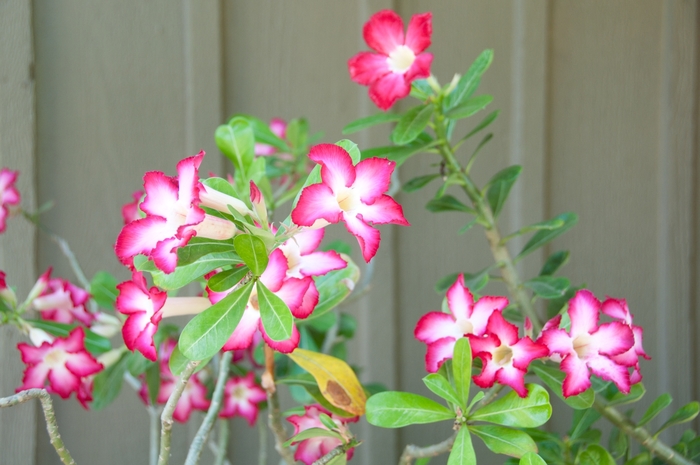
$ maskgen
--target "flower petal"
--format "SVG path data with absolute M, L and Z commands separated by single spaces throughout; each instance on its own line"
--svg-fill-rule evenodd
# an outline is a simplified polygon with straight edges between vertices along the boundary
M 383 158 L 374 157 L 360 161 L 355 168 L 356 178 L 352 186 L 353 190 L 359 194 L 361 201 L 365 204 L 371 204 L 378 199 L 389 189 L 391 181 L 391 176 L 396 166 L 396 162 Z
M 364 260 L 368 263 L 375 255 L 379 247 L 380 241 L 380 232 L 370 226 L 361 219 L 350 214 L 343 213 L 342 217 L 345 221 L 347 230 L 357 238 L 361 249 Z
M 348 188 L 352 186 L 356 179 L 355 168 L 348 152 L 340 146 L 333 144 L 319 144 L 311 148 L 308 157 L 313 161 L 321 165 L 321 176 L 323 183 L 330 187 L 335 196 L 344 188 Z
M 450 337 L 444 337 L 446 338 L 439 339 L 432 343 L 428 344 L 425 360 L 426 364 L 426 371 L 433 373 L 437 372 L 444 361 L 453 357 L 454 347 L 457 339 Z
M 260 313 L 248 306 L 244 311 L 243 315 L 236 328 L 222 349 L 224 351 L 245 349 L 252 345 L 253 337 L 260 321 Z
M 316 252 L 301 256 L 299 262 L 299 269 L 301 274 L 305 276 L 321 276 L 331 271 L 345 268 L 347 266 L 347 262 L 335 251 L 326 251 L 324 252 Z
M 331 188 L 325 184 L 314 184 L 304 188 L 297 204 L 291 214 L 292 221 L 296 224 L 302 226 L 312 226 L 316 220 L 323 219 L 330 223 L 336 223 L 340 221 L 342 211 Z
M 634 336 L 630 327 L 625 324 L 619 322 L 603 323 L 595 332 L 590 335 L 598 352 L 605 355 L 617 355 L 627 351 L 634 346 Z
M 414 333 L 415 338 L 428 344 L 432 343 L 442 338 L 449 337 L 456 339 L 463 337 L 462 329 L 457 325 L 454 318 L 450 315 L 445 313 L 433 311 L 428 313 L 421 317 L 416 326 Z
M 388 56 L 397 47 L 404 44 L 404 25 L 400 16 L 392 10 L 383 10 L 374 14 L 363 27 L 363 36 L 368 46 L 376 51 Z
M 405 72 L 404 77 L 407 82 L 411 82 L 417 79 L 424 79 L 430 77 L 430 69 L 432 62 L 434 56 L 430 53 L 424 53 L 417 56 L 415 60 L 409 69 Z
M 387 61 L 387 56 L 370 52 L 360 52 L 348 61 L 348 67 L 351 79 L 355 82 L 362 85 L 368 86 L 391 71 Z
M 571 322 L 570 329 L 570 333 L 573 339 L 582 334 L 590 334 L 597 328 L 599 316 L 600 302 L 589 290 L 583 289 L 576 292 L 574 296 L 569 302 L 568 312 Z
M 575 353 L 572 353 L 564 358 L 560 365 L 562 370 L 566 373 L 562 388 L 563 388 L 563 395 L 566 397 L 577 395 L 581 393 L 590 387 L 590 374 L 585 362 L 577 357 Z
M 275 341 L 269 338 L 265 331 L 261 321 L 258 326 L 266 343 L 273 349 L 279 352 L 284 353 L 291 353 L 297 347 L 299 343 L 300 335 L 297 329 L 295 324 L 293 324 L 292 329 L 292 333 L 289 339 L 281 341 Z
M 407 46 L 417 55 L 429 47 L 431 43 L 432 27 L 432 14 L 428 12 L 426 13 L 413 15 L 409 23 L 406 35 L 405 44 Z
M 410 94 L 411 85 L 406 79 L 404 74 L 395 73 L 391 72 L 386 74 L 371 84 L 369 88 L 369 95 L 371 100 L 382 110 L 388 110 L 397 100 L 405 97 Z
M 630 379 L 627 367 L 625 367 L 616 363 L 607 357 L 600 355 L 602 356 L 597 356 L 591 357 L 586 361 L 592 372 L 607 381 L 612 381 L 623 393 L 629 393 L 630 387 Z

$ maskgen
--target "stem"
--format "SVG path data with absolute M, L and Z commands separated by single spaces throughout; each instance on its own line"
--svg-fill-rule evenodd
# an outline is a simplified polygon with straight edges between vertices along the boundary
M 340 445 L 336 447 L 320 458 L 312 463 L 312 465 L 326 465 L 330 463 L 333 459 L 341 455 L 346 454 L 348 450 L 358 445 L 356 442 L 351 440 L 350 442 Z
M 223 465 L 229 461 L 226 459 L 226 455 L 228 442 L 229 428 L 229 423 L 228 419 L 220 419 L 218 423 L 219 423 L 219 433 L 218 431 L 219 438 L 214 465 Z
M 262 378 L 262 386 L 265 390 L 267 395 L 269 413 L 268 414 L 268 424 L 270 428 L 275 436 L 275 448 L 283 460 L 289 465 L 294 465 L 295 461 L 292 452 L 289 448 L 283 447 L 288 437 L 283 425 L 279 401 L 274 380 L 274 351 L 266 343 L 264 347 L 265 355 L 265 364 L 266 368 Z
M 259 437 L 258 465 L 266 465 L 267 461 L 267 428 L 263 421 L 257 421 Z
M 159 444 L 158 437 L 158 422 L 159 418 L 158 411 L 153 406 L 149 406 L 148 411 L 150 421 L 149 436 L 149 465 L 156 465 L 158 461 L 158 448 Z
M 437 444 L 425 447 L 420 447 L 413 445 L 407 445 L 404 450 L 404 451 L 399 460 L 399 465 L 410 465 L 414 459 L 432 457 L 445 453 L 450 451 L 458 433 L 456 431 L 451 437 Z
M 180 398 L 190 378 L 201 361 L 190 361 L 185 368 L 177 382 L 175 387 L 168 400 L 161 415 L 161 432 L 160 451 L 158 461 L 158 465 L 166 465 L 169 459 L 171 443 L 171 435 L 173 423 L 173 414 Z
M 206 415 L 191 444 L 185 463 L 185 465 L 194 465 L 198 462 L 204 443 L 212 429 L 221 407 L 226 382 L 232 357 L 232 351 L 226 351 L 221 358 L 219 366 L 219 374 L 212 397 L 211 403 Z
M 637 426 L 615 408 L 606 405 L 597 398 L 593 403 L 593 408 L 600 413 L 613 424 L 626 434 L 634 438 L 643 446 L 659 458 L 670 464 L 677 465 L 690 465 L 694 463 L 684 457 L 652 435 L 644 428 Z
M 11 407 L 35 398 L 39 398 L 45 418 L 48 433 L 50 437 L 50 441 L 64 465 L 77 465 L 65 446 L 58 431 L 58 427 L 50 396 L 45 389 L 34 389 L 25 390 L 10 397 L 0 398 L 0 408 L 7 407 Z

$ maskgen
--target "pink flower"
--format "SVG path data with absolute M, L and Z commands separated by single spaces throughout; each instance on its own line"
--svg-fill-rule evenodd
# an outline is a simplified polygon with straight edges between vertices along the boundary
M 533 342 L 528 336 L 518 339 L 518 328 L 504 319 L 500 311 L 494 311 L 489 318 L 485 333 L 481 338 L 472 334 L 468 334 L 473 357 L 480 357 L 483 363 L 481 373 L 473 377 L 475 384 L 483 388 L 493 387 L 494 382 L 510 386 L 521 397 L 527 397 L 527 390 L 525 386 L 524 379 L 529 364 L 532 360 L 547 356 L 550 352 L 545 345 L 539 342 Z
M 259 411 L 258 404 L 266 400 L 266 393 L 255 381 L 255 377 L 253 372 L 249 372 L 245 377 L 233 377 L 227 380 L 224 393 L 224 404 L 219 414 L 220 418 L 228 418 L 236 416 L 240 416 L 246 419 L 251 427 L 255 424 Z
M 346 422 L 358 422 L 358 416 L 350 419 L 337 417 L 319 405 L 312 405 L 310 406 L 304 406 L 305 411 L 304 415 L 291 415 L 286 420 L 294 425 L 294 435 L 311 428 L 329 429 L 321 422 L 319 416 L 321 412 L 331 417 L 341 432 L 347 431 Z M 342 444 L 340 439 L 328 437 L 315 437 L 300 441 L 294 455 L 295 460 L 300 461 L 307 465 L 310 465 L 328 453 L 336 447 Z M 349 449 L 346 454 L 349 461 L 352 457 L 355 449 Z
M 47 391 L 57 394 L 65 399 L 69 397 L 71 392 L 75 392 L 77 397 L 85 407 L 85 402 L 91 398 L 91 382 L 86 379 L 103 369 L 103 365 L 96 360 L 84 348 L 84 330 L 80 327 L 75 327 L 66 338 L 57 338 L 52 342 L 43 342 L 38 348 L 22 342 L 17 346 L 21 353 L 22 360 L 27 366 L 24 374 L 22 386 L 18 387 L 17 392 L 33 388 L 44 388 L 48 381 Z
M 286 136 L 287 122 L 280 118 L 273 118 L 270 122 L 269 127 L 272 133 L 281 139 L 285 139 Z M 272 155 L 278 152 L 277 148 L 267 144 L 261 143 L 255 143 L 254 151 L 255 155 L 262 156 L 267 156 Z
M 351 157 L 345 149 L 333 144 L 322 144 L 312 147 L 308 157 L 321 165 L 321 183 L 311 185 L 304 188 L 297 204 L 291 215 L 292 220 L 297 226 L 318 227 L 326 224 L 344 221 L 349 232 L 357 238 L 364 258 L 368 263 L 378 251 L 381 233 L 369 224 L 388 224 L 410 225 L 404 217 L 401 206 L 389 196 L 384 194 L 388 189 L 396 162 L 381 158 L 368 158 L 353 166 Z
M 441 365 L 446 359 L 452 358 L 455 343 L 458 339 L 470 334 L 480 337 L 486 333 L 487 325 L 492 313 L 502 311 L 508 304 L 507 297 L 485 296 L 474 302 L 473 295 L 464 285 L 464 277 L 461 273 L 455 282 L 447 291 L 447 298 L 450 314 L 436 311 L 430 312 L 425 315 L 418 321 L 414 333 L 415 338 L 427 344 L 426 363 L 426 371 L 436 373 Z
M 363 28 L 363 35 L 368 46 L 379 53 L 360 52 L 348 61 L 349 72 L 352 80 L 362 85 L 369 86 L 369 97 L 382 110 L 388 110 L 397 99 L 403 98 L 410 94 L 412 80 L 429 77 L 433 54 L 422 52 L 431 45 L 432 26 L 430 13 L 417 14 L 412 17 L 405 37 L 403 20 L 392 10 L 383 10 L 374 14 Z
M 132 193 L 133 201 L 123 205 L 121 211 L 123 219 L 125 225 L 131 222 L 141 218 L 139 207 L 140 202 L 144 194 L 143 190 L 138 190 Z
M 15 184 L 19 172 L 10 170 L 6 168 L 2 168 L 0 171 L 0 233 L 4 232 L 6 227 L 6 220 L 9 214 L 9 205 L 18 205 L 20 202 L 20 192 L 16 189 Z
M 634 344 L 628 351 L 618 355 L 611 356 L 610 358 L 617 363 L 626 366 L 633 366 L 633 371 L 630 378 L 631 384 L 636 384 L 642 380 L 639 363 L 640 356 L 648 360 L 652 358 L 647 355 L 642 346 L 643 336 L 643 328 L 632 324 L 632 317 L 625 299 L 616 299 L 608 297 L 602 305 L 601 309 L 602 313 L 619 320 L 623 323 L 629 326 L 632 331 L 634 339 Z
M 569 333 L 555 325 L 543 330 L 541 340 L 549 349 L 551 353 L 562 355 L 561 368 L 566 374 L 563 384 L 563 395 L 567 397 L 580 394 L 591 386 L 589 370 L 603 379 L 614 383 L 624 394 L 630 391 L 630 379 L 628 367 L 634 365 L 627 360 L 620 360 L 624 365 L 614 361 L 613 357 L 624 353 L 634 346 L 635 341 L 633 333 L 628 325 L 619 322 L 605 323 L 598 326 L 600 303 L 597 298 L 588 290 L 579 290 L 569 302 L 568 314 L 571 322 Z
M 198 169 L 204 156 L 203 150 L 198 155 L 181 160 L 177 165 L 178 177 L 169 177 L 161 172 L 149 172 L 144 175 L 144 187 L 146 196 L 140 207 L 147 217 L 137 219 L 124 226 L 117 239 L 115 249 L 118 258 L 124 265 L 132 266 L 134 255 L 141 254 L 147 255 L 159 269 L 167 273 L 174 271 L 177 263 L 177 249 L 186 245 L 191 238 L 196 235 L 207 238 L 219 240 L 230 239 L 236 232 L 235 225 L 227 220 L 204 213 L 199 204 L 210 206 L 202 197 L 207 196 L 219 209 L 228 212 L 224 201 L 222 206 L 219 197 L 230 197 L 203 187 L 198 179 Z M 231 198 L 238 204 L 243 204 L 240 200 Z
M 56 278 L 48 279 L 50 275 L 46 275 L 42 278 L 47 280 L 46 286 L 40 296 L 35 298 L 32 303 L 33 308 L 41 312 L 41 317 L 46 320 L 67 324 L 73 323 L 77 321 L 89 327 L 93 323 L 95 316 L 87 310 L 87 304 L 90 297 L 89 293 L 85 290 L 74 285 L 68 281 L 60 278 Z
M 10 308 L 14 308 L 16 306 L 17 302 L 16 296 L 14 292 L 11 288 L 7 286 L 6 281 L 6 274 L 4 271 L 0 271 L 0 297 Z

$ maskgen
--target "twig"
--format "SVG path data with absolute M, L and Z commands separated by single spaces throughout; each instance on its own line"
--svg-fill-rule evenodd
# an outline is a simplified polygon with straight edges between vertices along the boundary
M 158 458 L 158 439 L 159 433 L 158 426 L 159 414 L 158 409 L 149 403 L 146 407 L 148 412 L 150 421 L 149 432 L 149 465 L 156 465 Z M 127 371 L 124 375 L 124 380 L 138 393 L 141 388 L 141 382 Z
M 219 441 L 217 446 L 217 450 L 215 454 L 215 460 L 214 465 L 224 465 L 224 463 L 229 463 L 226 459 L 228 441 L 229 427 L 229 423 L 228 419 L 219 419 L 219 432 L 218 430 Z
M 266 368 L 262 378 L 262 386 L 266 391 L 268 403 L 268 423 L 269 427 L 275 436 L 275 448 L 284 461 L 289 465 L 295 465 L 295 460 L 291 450 L 283 445 L 287 439 L 287 433 L 284 428 L 278 397 L 274 380 L 274 351 L 266 343 L 264 347 L 265 353 L 265 362 Z
M 455 432 L 451 437 L 437 444 L 425 447 L 420 447 L 413 445 L 407 445 L 404 450 L 404 451 L 399 460 L 399 465 L 410 465 L 414 459 L 420 458 L 433 457 L 450 451 L 458 433 Z
M 173 423 L 173 414 L 186 385 L 200 362 L 201 361 L 190 361 L 182 372 L 180 377 L 164 408 L 161 417 L 161 430 L 160 451 L 158 459 L 158 465 L 166 465 L 169 459 L 171 443 L 171 434 Z
M 219 374 L 212 397 L 211 403 L 206 415 L 191 444 L 185 463 L 185 465 L 195 465 L 199 460 L 203 445 L 212 429 L 221 407 L 226 381 L 228 377 L 230 365 L 232 357 L 232 351 L 226 351 L 221 358 L 219 366 Z
M 312 465 L 326 465 L 330 463 L 333 459 L 343 454 L 346 454 L 348 450 L 354 447 L 359 443 L 352 441 L 351 442 L 339 445 L 330 451 L 319 459 L 313 462 Z
M 258 465 L 267 465 L 267 428 L 264 422 L 260 420 L 261 421 L 257 421 L 259 436 Z
M 41 403 L 51 444 L 52 444 L 61 460 L 64 465 L 77 465 L 65 446 L 58 431 L 58 427 L 50 396 L 46 390 L 33 388 L 33 389 L 26 390 L 9 397 L 0 398 L 0 408 L 7 407 L 11 407 L 38 397 Z

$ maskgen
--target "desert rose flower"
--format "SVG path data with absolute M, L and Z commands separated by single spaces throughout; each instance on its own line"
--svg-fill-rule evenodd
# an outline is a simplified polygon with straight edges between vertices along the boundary
M 567 397 L 579 394 L 590 387 L 590 371 L 606 381 L 612 381 L 623 393 L 629 393 L 631 383 L 628 367 L 634 364 L 627 360 L 620 360 L 631 365 L 623 365 L 613 360 L 613 357 L 629 351 L 634 345 L 634 334 L 628 325 L 618 322 L 598 324 L 601 304 L 589 290 L 579 290 L 569 302 L 568 314 L 571 322 L 569 333 L 555 326 L 543 330 L 540 340 L 549 348 L 550 352 L 562 356 L 561 368 L 566 374 L 563 384 L 563 395 Z
M 356 417 L 350 419 L 337 417 L 319 405 L 312 405 L 310 406 L 304 406 L 305 411 L 304 415 L 291 415 L 286 420 L 294 425 L 294 435 L 298 434 L 303 431 L 312 428 L 328 429 L 321 421 L 319 417 L 321 412 L 331 417 L 338 427 L 341 432 L 346 430 L 346 423 L 351 422 L 357 422 L 358 418 Z M 307 465 L 310 465 L 328 453 L 336 447 L 343 443 L 337 438 L 325 437 L 315 437 L 300 441 L 295 452 L 294 459 L 302 462 Z M 355 449 L 349 449 L 346 454 L 348 461 L 352 458 Z
M 631 384 L 636 384 L 642 380 L 639 363 L 639 356 L 647 360 L 651 359 L 644 350 L 642 345 L 643 339 L 643 328 L 632 324 L 632 315 L 629 310 L 627 303 L 625 299 L 616 299 L 608 297 L 603 303 L 601 309 L 602 313 L 619 320 L 631 328 L 634 338 L 634 344 L 628 351 L 618 355 L 611 356 L 612 360 L 624 366 L 633 366 L 633 371 L 630 378 Z
M 363 28 L 363 36 L 368 46 L 379 53 L 360 52 L 349 60 L 348 66 L 351 79 L 359 84 L 369 86 L 369 97 L 381 110 L 387 110 L 399 99 L 409 95 L 412 80 L 429 77 L 433 55 L 429 53 L 422 53 L 431 43 L 432 26 L 430 13 L 417 14 L 412 17 L 405 35 L 403 20 L 392 10 L 383 10 L 374 14 Z
M 378 251 L 380 240 L 380 232 L 369 224 L 390 224 L 409 225 L 408 221 L 404 218 L 401 206 L 385 193 L 389 188 L 392 173 L 395 167 L 395 162 L 380 158 L 370 158 L 360 161 L 355 167 L 348 152 L 343 148 L 333 144 L 320 144 L 313 147 L 308 155 L 310 159 L 321 165 L 321 183 L 311 185 L 304 188 L 297 204 L 291 214 L 292 221 L 297 225 L 317 228 L 324 225 L 344 221 L 349 232 L 357 238 L 365 261 L 369 262 Z
M 415 338 L 427 344 L 426 363 L 426 371 L 435 373 L 446 359 L 452 358 L 455 343 L 458 339 L 470 334 L 480 337 L 485 334 L 489 319 L 494 312 L 501 312 L 508 304 L 507 297 L 491 296 L 483 296 L 475 303 L 472 294 L 464 284 L 464 277 L 461 273 L 455 282 L 447 291 L 447 300 L 450 314 L 436 311 L 427 313 L 418 321 L 414 333 Z
M 500 311 L 494 311 L 489 318 L 485 333 L 482 337 L 478 337 L 473 334 L 468 334 L 473 356 L 481 359 L 483 363 L 481 374 L 473 376 L 474 383 L 483 388 L 491 387 L 496 382 L 509 386 L 521 397 L 527 397 L 527 390 L 525 386 L 524 379 L 529 364 L 532 360 L 547 356 L 550 352 L 545 345 L 539 342 L 534 342 L 528 337 L 518 338 L 518 328 L 504 319 Z
M 138 190 L 132 193 L 133 201 L 123 205 L 121 210 L 123 221 L 125 225 L 131 222 L 141 218 L 139 207 L 139 205 L 144 194 L 143 190 Z
M 84 344 L 84 330 L 80 327 L 75 327 L 66 338 L 57 338 L 52 342 L 43 342 L 38 348 L 22 342 L 17 346 L 21 353 L 22 360 L 27 366 L 24 374 L 22 386 L 18 387 L 17 392 L 28 389 L 46 387 L 47 391 L 57 394 L 66 400 L 73 391 L 83 405 L 90 398 L 91 383 L 85 383 L 86 379 L 100 371 L 104 367 L 86 351 Z
M 0 171 L 0 233 L 4 232 L 6 227 L 6 220 L 10 212 L 10 206 L 20 204 L 20 194 L 15 185 L 19 172 L 10 170 L 6 168 L 2 168 Z
M 87 304 L 90 297 L 89 293 L 85 290 L 74 285 L 68 281 L 60 278 L 53 278 L 46 281 L 46 286 L 41 294 L 32 301 L 32 305 L 34 309 L 39 311 L 43 319 L 66 324 L 70 324 L 77 321 L 89 327 L 94 322 L 94 315 L 88 311 Z
M 219 413 L 219 417 L 224 418 L 230 418 L 236 416 L 240 416 L 246 419 L 251 427 L 255 424 L 259 411 L 258 404 L 266 400 L 266 392 L 255 381 L 254 373 L 252 371 L 243 377 L 233 377 L 227 380 L 224 391 L 223 407 Z
M 269 127 L 272 133 L 281 139 L 285 140 L 286 134 L 287 125 L 286 121 L 280 118 L 273 118 L 270 122 Z M 260 156 L 267 156 L 275 154 L 279 151 L 277 148 L 267 144 L 255 142 L 254 151 L 255 155 Z

